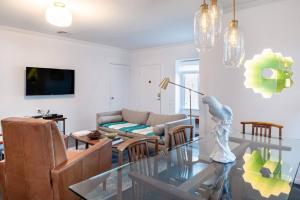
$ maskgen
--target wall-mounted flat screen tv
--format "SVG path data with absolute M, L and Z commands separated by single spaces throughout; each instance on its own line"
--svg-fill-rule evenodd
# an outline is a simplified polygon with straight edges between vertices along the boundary
M 74 94 L 75 76 L 75 70 L 57 69 L 44 68 L 30 67 L 26 67 L 26 96 L 41 95 L 61 95 Z

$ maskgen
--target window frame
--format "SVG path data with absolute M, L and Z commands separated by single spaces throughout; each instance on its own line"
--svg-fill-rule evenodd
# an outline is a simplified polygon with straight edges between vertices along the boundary
M 185 71 L 179 72 L 180 76 L 180 84 L 184 86 L 185 86 L 185 79 L 186 79 L 185 75 L 189 74 L 193 75 L 197 74 L 198 76 L 198 82 L 199 80 L 199 75 L 200 77 L 199 70 L 192 70 L 190 71 Z M 190 109 L 189 106 L 187 108 L 185 107 L 186 103 L 185 95 L 188 90 L 181 88 L 179 92 L 180 92 L 180 100 L 181 104 L 180 106 L 180 110 L 184 110 L 186 111 Z M 193 108 L 192 109 L 192 110 L 197 111 L 199 111 L 200 107 L 199 109 L 199 105 L 198 103 L 197 109 Z M 199 89 L 199 84 L 198 87 Z M 188 103 L 189 105 L 189 102 Z

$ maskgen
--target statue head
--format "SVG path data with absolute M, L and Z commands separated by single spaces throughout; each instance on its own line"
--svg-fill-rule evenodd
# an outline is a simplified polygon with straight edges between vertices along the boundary
M 215 97 L 211 96 L 204 96 L 206 97 L 202 98 L 203 103 L 208 105 L 209 109 L 209 112 L 213 117 L 223 121 L 226 120 L 232 120 L 232 112 L 231 108 L 225 105 L 222 105 Z

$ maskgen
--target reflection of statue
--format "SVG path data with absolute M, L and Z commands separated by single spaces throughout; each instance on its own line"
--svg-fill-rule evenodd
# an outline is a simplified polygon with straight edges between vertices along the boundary
M 228 144 L 228 140 L 230 132 L 230 127 L 232 123 L 232 112 L 231 108 L 225 105 L 220 104 L 216 98 L 211 96 L 207 96 L 203 98 L 203 103 L 208 105 L 209 109 L 209 112 L 212 116 L 212 120 L 216 122 L 216 126 L 213 128 L 212 133 L 214 133 L 216 138 L 216 142 L 212 153 L 210 156 L 213 160 L 218 162 L 225 163 L 233 162 L 236 158 L 234 154 L 231 151 Z

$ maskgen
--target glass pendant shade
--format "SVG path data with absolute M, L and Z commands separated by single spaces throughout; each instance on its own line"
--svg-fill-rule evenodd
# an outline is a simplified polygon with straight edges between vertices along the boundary
M 213 0 L 212 0 L 209 12 L 211 16 L 211 19 L 212 29 L 215 39 L 218 39 L 221 35 L 222 29 L 222 25 L 223 11 L 222 6 L 220 2 L 221 1 Z
M 51 24 L 60 27 L 67 27 L 71 25 L 72 23 L 72 14 L 69 9 L 67 9 L 65 4 L 62 2 L 58 1 L 54 1 L 52 5 L 46 9 L 46 20 Z
M 245 55 L 244 42 L 243 34 L 242 33 L 238 27 L 238 21 L 234 20 L 232 20 L 229 27 L 226 30 L 224 36 L 224 53 L 223 60 L 224 64 L 228 67 L 239 67 L 242 63 L 244 59 Z
M 205 3 L 201 5 L 200 10 L 195 13 L 194 20 L 194 39 L 195 45 L 197 50 L 201 52 L 206 51 L 212 49 L 212 48 L 214 44 L 214 38 L 211 23 L 211 16 L 209 12 L 208 5 Z

